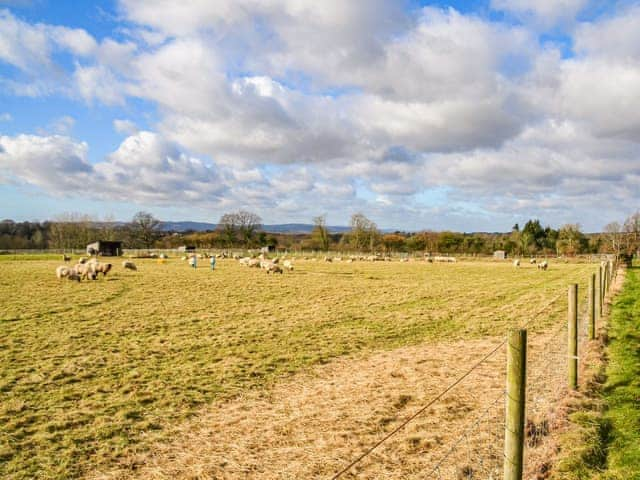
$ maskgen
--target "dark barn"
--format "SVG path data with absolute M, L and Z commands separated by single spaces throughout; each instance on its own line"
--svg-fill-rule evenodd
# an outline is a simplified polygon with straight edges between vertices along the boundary
M 98 254 L 104 256 L 120 256 L 122 253 L 122 241 L 97 241 L 88 245 L 87 246 L 86 250 L 89 255 Z

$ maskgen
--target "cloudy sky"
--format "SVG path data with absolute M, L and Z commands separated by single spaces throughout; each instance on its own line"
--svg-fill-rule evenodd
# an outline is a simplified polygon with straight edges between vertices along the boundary
M 123 0 L 108 2 L 59 2 L 51 0 L 0 0 L 0 217 L 27 220 L 51 218 L 66 211 L 126 219 L 142 208 L 165 220 L 217 221 L 221 214 L 242 208 L 258 213 L 266 223 L 306 222 L 326 212 L 329 224 L 346 224 L 352 213 L 361 211 L 385 228 L 505 231 L 531 217 L 553 226 L 578 221 L 588 231 L 600 230 L 608 221 L 621 220 L 640 207 L 640 1 L 591 0 L 497 0 L 420 2 L 413 0 Z

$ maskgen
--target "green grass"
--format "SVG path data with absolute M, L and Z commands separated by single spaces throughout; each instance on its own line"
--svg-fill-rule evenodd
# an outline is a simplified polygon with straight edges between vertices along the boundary
M 562 440 L 563 449 L 568 453 L 560 460 L 555 478 L 566 480 L 631 480 L 640 479 L 640 268 L 628 268 L 623 290 L 616 298 L 612 307 L 608 333 L 609 343 L 607 349 L 606 383 L 599 386 L 578 404 L 578 411 L 570 415 L 571 427 Z
M 607 463 L 608 470 L 605 478 L 618 479 L 640 479 L 640 269 L 636 267 L 628 270 L 624 291 L 616 300 L 612 311 L 611 326 L 609 332 L 610 344 L 608 349 L 609 357 L 609 364 L 607 368 L 607 381 L 604 388 L 604 398 L 608 408 L 604 415 L 605 422 L 610 423 L 611 429 L 607 450 L 608 454 Z
M 0 272 L 0 479 L 46 478 L 57 479 L 78 478 L 91 469 L 113 465 L 118 459 L 170 437 L 173 427 L 208 403 L 231 397 L 252 388 L 264 388 L 280 378 L 343 355 L 362 354 L 421 342 L 493 336 L 501 338 L 508 328 L 526 320 L 574 280 L 583 286 L 593 266 L 581 264 L 553 264 L 547 273 L 529 267 L 516 270 L 508 263 L 473 262 L 443 265 L 422 263 L 348 263 L 298 262 L 294 272 L 276 276 L 242 267 L 232 260 L 219 261 L 215 273 L 202 266 L 195 271 L 175 258 L 162 265 L 154 260 L 136 260 L 139 272 L 124 271 L 118 264 L 106 279 L 79 283 L 56 280 L 54 271 L 59 261 L 2 261 Z M 565 317 L 565 295 L 536 324 L 539 329 Z

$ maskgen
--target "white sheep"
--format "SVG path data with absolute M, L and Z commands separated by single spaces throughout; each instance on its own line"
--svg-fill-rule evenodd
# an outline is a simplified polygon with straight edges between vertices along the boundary
M 101 273 L 102 273 L 104 278 L 107 274 L 112 268 L 112 264 L 110 263 L 99 263 L 94 266 L 94 270 L 96 274 Z
M 294 268 L 293 262 L 290 260 L 284 260 L 283 262 L 283 266 L 284 268 L 290 270 L 288 271 L 292 271 Z
M 68 276 L 70 269 L 69 267 L 65 266 L 60 266 L 56 268 L 56 275 L 58 279 L 61 279 Z
M 63 261 L 66 262 L 70 262 L 71 258 L 71 256 L 64 254 L 62 256 Z
M 283 274 L 283 269 L 278 265 L 274 263 L 269 263 L 269 264 L 266 268 L 266 270 L 267 274 L 272 273 L 278 273 Z
M 137 267 L 136 266 L 133 262 L 125 260 L 125 261 L 122 262 L 122 267 L 125 269 L 136 271 L 137 271 Z
M 520 265 L 520 259 L 515 259 L 513 262 L 513 266 L 515 267 L 519 267 Z
M 537 265 L 537 268 L 541 270 L 547 270 L 548 266 L 548 262 L 546 260 Z

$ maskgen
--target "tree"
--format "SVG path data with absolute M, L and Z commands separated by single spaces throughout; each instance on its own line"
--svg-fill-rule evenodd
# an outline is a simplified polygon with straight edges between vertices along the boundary
M 622 238 L 623 240 L 622 226 L 617 222 L 611 222 L 604 227 L 604 231 L 608 242 L 611 249 L 616 255 L 620 254 L 622 247 Z
M 329 232 L 326 225 L 326 215 L 321 215 L 313 218 L 314 227 L 311 233 L 311 238 L 313 242 L 320 250 L 327 251 L 329 250 L 330 240 Z
M 627 234 L 627 253 L 631 253 L 640 249 L 640 211 L 636 211 L 635 213 L 628 217 L 625 221 L 624 226 L 624 230 Z
M 161 222 L 150 213 L 145 211 L 138 211 L 133 217 L 131 223 L 131 229 L 133 238 L 146 248 L 150 248 L 158 237 L 158 229 Z
M 246 247 L 250 246 L 254 238 L 257 231 L 261 229 L 262 223 L 262 219 L 256 214 L 243 210 L 237 212 L 224 214 L 220 219 L 218 223 L 218 229 L 220 230 L 230 246 L 239 241 Z
M 352 215 L 350 222 L 351 230 L 349 236 L 349 241 L 352 247 L 358 250 L 363 251 L 367 250 L 372 251 L 379 239 L 380 235 L 378 230 L 376 224 L 361 213 L 357 213 Z
M 588 247 L 588 240 L 581 231 L 579 224 L 566 224 L 560 228 L 558 238 L 557 244 L 556 244 L 558 252 L 567 255 L 573 255 L 585 251 Z
M 384 245 L 386 252 L 399 251 L 403 250 L 405 246 L 405 237 L 401 235 L 397 234 L 386 234 L 382 236 L 382 244 Z

